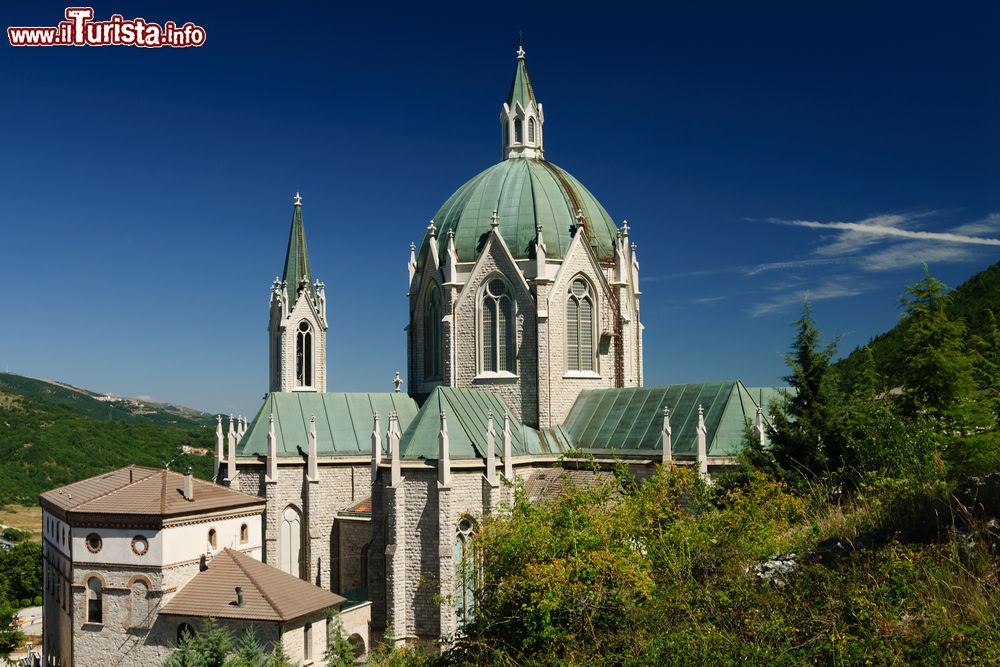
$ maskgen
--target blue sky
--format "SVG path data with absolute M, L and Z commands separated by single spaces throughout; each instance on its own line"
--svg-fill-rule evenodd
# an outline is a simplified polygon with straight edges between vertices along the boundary
M 266 388 L 267 289 L 283 262 L 294 191 L 301 190 L 313 270 L 327 285 L 331 306 L 330 390 L 390 390 L 393 371 L 405 369 L 406 267 L 409 241 L 419 241 L 429 218 L 460 184 L 499 159 L 498 115 L 512 74 L 518 30 L 522 30 L 535 91 L 546 110 L 546 157 L 582 180 L 618 222 L 628 218 L 640 259 L 647 385 L 741 377 L 748 384 L 777 384 L 803 294 L 810 293 L 824 335 L 842 335 L 845 353 L 897 322 L 902 288 L 922 277 L 920 262 L 953 287 L 1000 258 L 1000 224 L 1000 56 L 994 42 L 1000 11 L 995 3 L 769 3 L 529 4 L 530 12 L 500 12 L 496 3 L 234 3 L 224 12 L 213 3 L 117 3 L 95 5 L 98 20 L 114 14 L 205 26 L 207 43 L 198 49 L 72 48 L 0 49 L 4 140 L 0 160 L 0 277 L 8 287 L 0 330 L 0 367 L 125 395 L 147 395 L 212 411 L 254 413 Z M 37 2 L 3 4 L 4 26 L 57 25 L 66 5 Z

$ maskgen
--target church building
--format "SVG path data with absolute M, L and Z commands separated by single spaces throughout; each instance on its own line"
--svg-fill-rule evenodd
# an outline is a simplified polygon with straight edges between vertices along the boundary
M 524 484 L 530 502 L 558 490 L 560 476 L 581 473 L 565 453 L 584 451 L 608 470 L 617 456 L 641 479 L 660 465 L 693 465 L 708 477 L 733 464 L 748 423 L 764 438 L 769 390 L 747 388 L 739 381 L 645 388 L 637 248 L 628 222 L 616 222 L 593 194 L 571 174 L 546 159 L 544 111 L 532 85 L 523 49 L 518 49 L 511 84 L 498 112 L 501 161 L 471 178 L 439 207 L 408 259 L 407 391 L 369 393 L 327 392 L 327 319 L 338 316 L 308 260 L 302 198 L 296 194 L 283 273 L 271 286 L 269 324 L 269 392 L 252 422 L 229 420 L 228 434 L 219 422 L 216 451 L 217 482 L 264 501 L 263 562 L 347 599 L 347 605 L 366 610 L 370 629 L 364 644 L 389 630 L 397 642 L 450 639 L 473 614 L 472 538 L 481 519 L 514 503 L 514 486 Z

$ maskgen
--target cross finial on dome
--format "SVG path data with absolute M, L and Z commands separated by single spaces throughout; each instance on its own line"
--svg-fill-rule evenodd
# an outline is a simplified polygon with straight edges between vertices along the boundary
M 499 224 L 499 220 L 498 213 L 497 209 L 494 209 L 491 216 L 491 228 L 497 228 Z
M 299 192 L 297 191 L 293 199 L 294 205 L 297 206 L 301 206 L 302 202 L 302 198 Z

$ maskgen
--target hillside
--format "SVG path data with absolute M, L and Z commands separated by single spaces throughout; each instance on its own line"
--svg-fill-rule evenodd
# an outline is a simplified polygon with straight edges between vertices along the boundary
M 991 310 L 1000 318 L 1000 262 L 973 276 L 949 293 L 946 309 L 953 318 L 965 319 L 968 335 L 982 335 L 986 326 L 987 311 Z M 907 323 L 904 319 L 892 329 L 873 338 L 868 345 L 872 351 L 878 372 L 893 386 L 901 384 L 897 375 L 903 353 L 903 341 Z M 860 364 L 863 347 L 859 347 L 833 365 L 842 377 L 852 377 Z
M 9 374 L 0 374 L 0 503 L 36 504 L 40 492 L 131 463 L 160 467 L 168 463 L 175 471 L 191 465 L 198 476 L 210 479 L 213 465 L 212 456 L 184 455 L 181 451 L 182 444 L 214 450 L 214 429 L 209 415 L 178 406 L 126 400 L 101 401 L 98 394 L 66 385 Z
M 84 415 L 99 419 L 132 423 L 156 424 L 186 427 L 214 425 L 214 416 L 186 407 L 173 404 L 149 401 L 126 397 L 112 397 L 56 381 L 34 378 L 8 373 L 0 373 L 0 391 L 41 398 L 48 402 L 68 407 Z

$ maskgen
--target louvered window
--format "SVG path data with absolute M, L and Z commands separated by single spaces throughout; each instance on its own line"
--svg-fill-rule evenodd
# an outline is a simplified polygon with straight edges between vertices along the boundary
M 514 373 L 516 368 L 516 350 L 513 303 L 509 288 L 503 280 L 496 278 L 490 280 L 482 297 L 481 310 L 481 330 L 480 335 L 482 351 L 482 371 L 487 372 L 507 372 Z
M 533 118 L 529 118 L 528 123 L 528 143 L 535 143 L 535 122 Z
M 571 371 L 588 371 L 593 372 L 595 368 L 594 357 L 594 299 L 590 285 L 586 280 L 579 278 L 573 281 L 570 290 L 567 303 L 567 369 Z

